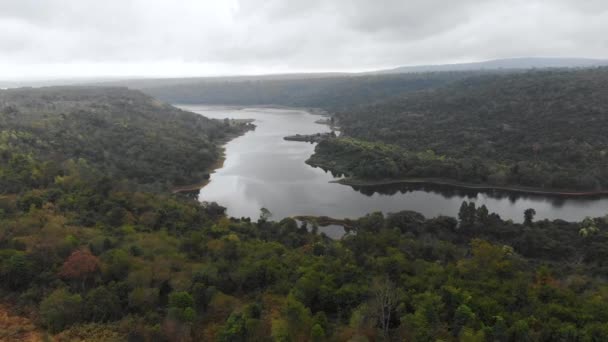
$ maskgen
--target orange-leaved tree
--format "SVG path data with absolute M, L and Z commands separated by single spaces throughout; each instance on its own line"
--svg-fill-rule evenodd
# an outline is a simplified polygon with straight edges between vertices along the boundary
M 76 250 L 66 260 L 62 266 L 59 275 L 62 278 L 80 283 L 81 289 L 84 290 L 87 282 L 94 278 L 99 271 L 100 267 L 100 260 L 88 250 Z

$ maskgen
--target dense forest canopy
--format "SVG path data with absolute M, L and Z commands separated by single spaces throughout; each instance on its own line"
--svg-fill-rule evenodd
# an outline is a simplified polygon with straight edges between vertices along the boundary
M 173 103 L 183 103 L 233 105 L 279 105 L 301 107 L 311 107 L 334 111 L 393 97 L 402 93 L 437 87 L 473 75 L 485 73 L 480 71 L 454 72 L 384 75 L 332 76 L 309 78 L 266 79 L 215 79 L 192 81 L 185 81 L 179 83 L 159 84 L 143 81 L 132 85 L 157 98 Z
M 608 217 L 588 218 L 582 222 L 536 221 L 534 210 L 523 211 L 524 224 L 516 224 L 471 203 L 463 203 L 457 218 L 446 217 L 426 218 L 410 210 L 390 214 L 374 213 L 358 219 L 342 221 L 349 232 L 342 240 L 332 240 L 317 231 L 317 219 L 302 223 L 290 218 L 275 222 L 270 211 L 262 208 L 259 219 L 226 217 L 224 208 L 215 203 L 201 203 L 181 195 L 147 191 L 151 176 L 169 182 L 188 178 L 179 165 L 173 169 L 145 161 L 166 158 L 165 163 L 190 163 L 179 151 L 195 147 L 218 151 L 221 136 L 239 129 L 164 105 L 139 93 L 123 89 L 48 88 L 2 91 L 2 140 L 0 164 L 0 311 L 23 317 L 7 325 L 0 315 L 0 339 L 18 340 L 34 336 L 65 341 L 465 341 L 603 341 L 608 334 Z M 404 147 L 348 138 L 337 140 L 360 149 L 371 159 L 377 149 L 389 157 Z M 128 155 L 133 162 L 123 169 L 123 153 L 132 146 L 141 146 L 141 152 Z M 142 186 L 124 187 L 124 179 Z M 218 153 L 209 155 L 209 163 L 218 159 Z M 422 154 L 416 158 L 438 158 Z M 145 139 L 151 135 L 158 144 Z
M 44 167 L 59 167 L 58 163 L 68 160 L 82 160 L 94 166 L 109 177 L 123 178 L 151 188 L 165 188 L 172 185 L 202 182 L 209 167 L 219 158 L 221 151 L 216 144 L 229 136 L 240 132 L 245 128 L 232 126 L 224 122 L 208 119 L 200 115 L 183 111 L 152 98 L 138 91 L 120 88 L 70 87 L 32 88 L 0 90 L 0 145 L 1 157 L 4 163 L 25 163 L 33 155 L 47 162 Z M 2 192 L 19 185 L 15 178 L 21 176 L 2 174 L 0 178 Z
M 398 98 L 340 111 L 335 116 L 345 136 L 373 143 L 358 142 L 346 139 L 327 142 L 318 146 L 316 155 L 310 162 L 327 166 L 338 165 L 338 171 L 363 178 L 391 178 L 434 177 L 472 183 L 523 186 L 548 189 L 589 190 L 607 190 L 608 184 L 608 140 L 605 130 L 608 125 L 608 69 L 538 71 L 503 75 L 485 75 L 472 77 L 433 89 L 405 94 Z

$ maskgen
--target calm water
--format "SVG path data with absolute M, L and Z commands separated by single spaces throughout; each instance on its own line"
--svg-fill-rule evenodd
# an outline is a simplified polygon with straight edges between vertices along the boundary
M 358 189 L 329 182 L 335 179 L 332 175 L 318 168 L 313 168 L 303 162 L 314 152 L 314 144 L 282 140 L 284 136 L 298 133 L 307 134 L 329 131 L 329 126 L 314 123 L 321 117 L 301 110 L 256 108 L 241 109 L 201 106 L 179 106 L 185 109 L 213 118 L 255 119 L 256 129 L 226 144 L 226 160 L 223 167 L 211 175 L 211 181 L 199 194 L 200 201 L 215 201 L 228 208 L 228 214 L 232 216 L 257 218 L 261 207 L 269 208 L 275 219 L 298 215 L 325 215 L 337 218 L 356 218 L 373 211 L 394 212 L 402 210 L 415 210 L 429 217 L 441 215 L 456 216 L 463 200 L 473 201 L 480 205 L 485 204 L 491 212 L 497 212 L 501 217 L 519 222 L 523 221 L 523 210 L 533 208 L 537 211 L 536 219 L 559 219 L 577 221 L 589 216 L 596 217 L 608 214 L 608 197 L 587 199 L 539 196 L 524 196 L 501 192 L 486 192 L 464 191 L 448 187 L 432 186 L 384 186 L 373 189 Z

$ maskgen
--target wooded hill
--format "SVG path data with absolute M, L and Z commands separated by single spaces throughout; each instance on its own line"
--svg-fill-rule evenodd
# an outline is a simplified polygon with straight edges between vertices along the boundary
M 343 136 L 365 141 L 353 145 L 351 140 L 333 141 L 320 146 L 311 163 L 339 166 L 335 171 L 366 179 L 391 178 L 439 178 L 467 183 L 538 188 L 542 190 L 595 191 L 608 189 L 608 142 L 604 130 L 608 122 L 608 68 L 556 69 L 524 71 L 497 70 L 493 71 L 435 72 L 387 75 L 331 76 L 303 79 L 275 79 L 191 80 L 185 83 L 158 84 L 142 82 L 138 85 L 146 92 L 170 102 L 246 105 L 279 105 L 322 108 L 334 114 L 342 129 Z M 379 149 L 363 142 L 382 143 L 395 145 Z M 385 153 L 389 148 L 391 155 Z
M 2 162 L 22 164 L 25 170 L 32 155 L 46 162 L 45 167 L 60 167 L 59 163 L 69 160 L 88 163 L 108 177 L 125 179 L 149 188 L 164 189 L 177 184 L 188 184 L 202 181 L 211 165 L 220 158 L 221 150 L 217 145 L 228 136 L 242 132 L 245 127 L 235 127 L 221 121 L 208 119 L 200 115 L 183 111 L 154 99 L 138 91 L 122 88 L 71 87 L 50 87 L 0 90 L 0 148 Z M 12 175 L 2 174 L 0 178 L 2 193 L 9 189 L 18 190 L 20 178 L 27 175 Z M 53 180 L 40 180 L 41 185 Z
M 402 95 L 397 98 L 339 112 L 335 114 L 344 136 L 371 142 L 389 144 L 385 147 L 342 139 L 319 145 L 315 159 L 322 164 L 332 161 L 343 166 L 338 171 L 365 178 L 400 177 L 436 177 L 474 183 L 527 186 L 545 189 L 599 190 L 608 188 L 608 136 L 604 133 L 608 123 L 608 68 L 599 69 L 539 71 L 501 75 L 485 75 L 472 77 L 441 87 Z
M 322 108 L 330 111 L 334 111 L 393 97 L 403 93 L 436 87 L 457 80 L 484 72 L 454 72 L 386 75 L 332 76 L 309 78 L 284 78 L 277 79 L 257 78 L 235 79 L 230 78 L 222 79 L 205 79 L 185 80 L 175 83 L 144 81 L 132 83 L 127 83 L 155 97 L 171 103 L 217 104 L 224 105 L 282 105 L 286 106 Z

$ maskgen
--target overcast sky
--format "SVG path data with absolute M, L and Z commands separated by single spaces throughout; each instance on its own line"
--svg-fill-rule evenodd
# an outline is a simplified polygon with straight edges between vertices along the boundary
M 608 58 L 608 0 L 285 0 L 0 0 L 0 79 L 34 79 L 68 77 L 116 76 L 191 76 L 323 71 L 360 71 L 405 65 L 465 62 L 507 57 L 538 56 Z

